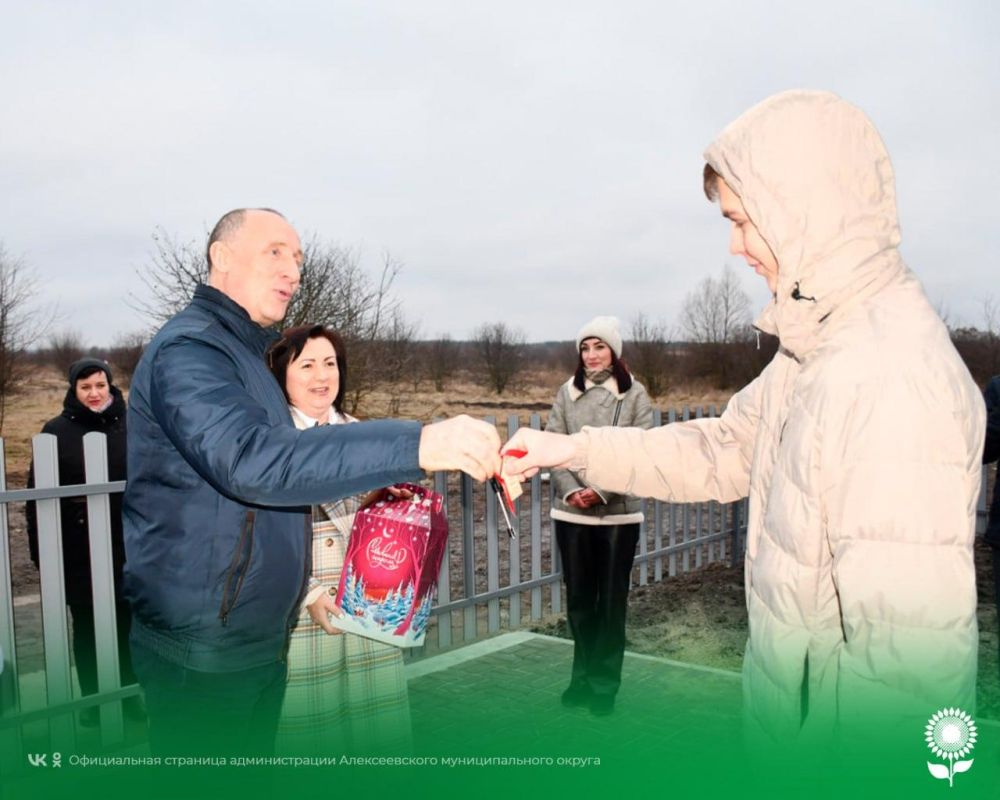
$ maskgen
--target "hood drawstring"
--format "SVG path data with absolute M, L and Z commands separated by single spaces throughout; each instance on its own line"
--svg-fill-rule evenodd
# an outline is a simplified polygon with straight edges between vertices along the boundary
M 756 337 L 756 348 L 759 352 L 760 348 L 760 330 L 756 328 L 754 330 Z
M 816 303 L 816 298 L 808 296 L 802 295 L 799 288 L 799 282 L 795 282 L 793 289 L 791 293 L 791 298 L 794 300 L 807 300 Z

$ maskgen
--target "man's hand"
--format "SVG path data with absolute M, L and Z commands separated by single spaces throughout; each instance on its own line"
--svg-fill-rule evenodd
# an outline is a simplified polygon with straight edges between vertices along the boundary
M 520 428 L 504 446 L 504 451 L 526 451 L 525 455 L 519 458 L 505 457 L 504 468 L 507 474 L 520 480 L 524 480 L 533 476 L 542 468 L 550 467 L 561 468 L 570 467 L 572 461 L 580 456 L 576 451 L 576 442 L 567 435 L 543 432 L 527 428 Z
M 574 492 L 567 497 L 566 502 L 570 505 L 582 510 L 590 508 L 603 502 L 600 496 L 594 489 L 586 488 Z
M 393 486 L 385 487 L 389 494 L 399 499 L 411 499 L 413 496 L 413 492 L 401 486 Z M 382 494 L 383 489 L 376 489 L 364 497 L 359 507 L 363 509 L 375 503 Z
M 419 447 L 419 464 L 424 471 L 461 470 L 481 482 L 500 472 L 500 439 L 495 427 L 487 423 L 475 420 L 466 415 L 456 417 L 426 426 L 422 430 Z
M 330 621 L 329 616 L 343 617 L 344 613 L 336 603 L 334 597 L 327 592 L 323 592 L 307 609 L 310 616 L 325 632 L 331 635 L 342 635 L 343 631 L 335 627 Z

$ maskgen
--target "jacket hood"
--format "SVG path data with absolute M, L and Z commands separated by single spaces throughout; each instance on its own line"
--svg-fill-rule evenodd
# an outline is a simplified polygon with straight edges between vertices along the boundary
M 706 160 L 741 199 L 748 215 L 778 260 L 776 295 L 755 324 L 763 331 L 778 335 L 783 346 L 800 359 L 823 337 L 823 328 L 837 317 L 837 312 L 872 294 L 906 271 L 898 255 L 899 234 L 893 168 L 880 136 L 865 113 L 830 92 L 794 90 L 771 96 L 734 120 L 705 151 Z

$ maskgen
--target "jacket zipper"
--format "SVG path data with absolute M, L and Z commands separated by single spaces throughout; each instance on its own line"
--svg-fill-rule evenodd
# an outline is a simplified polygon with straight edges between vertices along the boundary
M 299 615 L 301 602 L 307 592 L 307 586 L 312 564 L 313 522 L 311 512 L 305 519 L 305 552 L 302 587 L 300 594 L 286 625 L 286 635 L 278 657 L 279 662 L 286 663 L 288 650 L 290 645 L 290 636 Z
M 235 605 L 239 595 L 247 572 L 252 551 L 255 514 L 254 510 L 247 510 L 244 520 L 238 544 L 227 572 L 224 585 L 223 596 L 219 616 L 224 626 L 228 625 L 229 614 Z M 235 587 L 230 598 L 230 590 L 235 579 Z

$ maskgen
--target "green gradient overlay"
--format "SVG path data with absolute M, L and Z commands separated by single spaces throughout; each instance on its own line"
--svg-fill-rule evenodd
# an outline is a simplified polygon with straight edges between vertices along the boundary
M 345 797 L 350 795 L 401 798 L 452 797 L 459 793 L 508 800 L 548 796 L 617 797 L 626 792 L 639 796 L 714 797 L 929 797 L 1000 797 L 1000 727 L 980 719 L 972 769 L 955 777 L 954 788 L 930 775 L 926 762 L 942 763 L 925 745 L 924 726 L 936 707 L 916 722 L 874 713 L 861 734 L 836 736 L 818 732 L 808 744 L 746 745 L 739 675 L 676 665 L 656 659 L 628 655 L 616 711 L 610 717 L 596 717 L 586 708 L 563 709 L 558 698 L 568 679 L 571 647 L 542 636 L 411 677 L 410 694 L 415 746 L 411 758 L 425 760 L 415 765 L 354 761 L 365 756 L 331 753 L 329 765 L 217 766 L 78 766 L 62 753 L 62 768 L 25 768 L 12 780 L 5 767 L 4 798 L 227 797 Z M 140 743 L 128 753 L 137 758 L 147 755 Z

